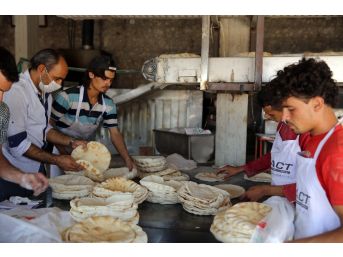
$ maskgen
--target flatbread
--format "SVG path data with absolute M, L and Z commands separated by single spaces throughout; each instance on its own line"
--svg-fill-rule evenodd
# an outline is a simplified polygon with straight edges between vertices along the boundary
M 216 172 L 199 172 L 201 173 L 197 173 L 195 176 L 196 179 L 203 181 L 211 182 L 224 181 L 224 174 L 216 174 Z
M 255 182 L 258 182 L 271 183 L 272 177 L 271 179 L 271 174 L 265 172 L 261 172 L 263 173 L 260 173 L 256 175 L 251 177 L 246 177 L 248 176 L 244 175 L 244 179 L 247 180 Z
M 230 198 L 232 199 L 237 198 L 244 194 L 245 193 L 245 189 L 242 187 L 237 185 L 229 184 L 221 184 L 219 185 L 215 185 L 215 187 L 219 188 L 226 191 L 230 194 Z
M 128 243 L 143 242 L 147 242 L 147 236 L 145 232 L 138 226 L 131 223 L 127 222 L 108 216 L 94 216 L 96 217 L 91 217 L 81 222 L 77 223 L 63 232 L 62 237 L 65 242 L 77 242 L 81 243 L 90 242 L 107 242 Z
M 105 171 L 104 174 L 105 179 L 107 179 L 115 177 L 123 177 L 128 179 L 132 179 L 136 177 L 137 175 L 137 169 L 133 168 L 130 172 L 129 169 L 126 167 L 121 167 L 119 168 L 112 168 Z
M 103 172 L 102 172 L 93 166 L 89 161 L 83 160 L 77 160 L 76 162 L 81 165 L 84 169 L 84 176 L 85 176 L 93 180 L 94 181 L 101 182 L 105 180 L 105 178 Z
M 257 224 L 270 212 L 272 208 L 268 205 L 256 202 L 245 202 L 243 203 L 239 203 L 231 207 L 221 211 L 217 213 L 210 228 L 210 230 L 215 237 L 220 241 L 225 242 L 249 242 L 252 235 L 253 234 Z
M 77 147 L 72 151 L 71 156 L 76 160 L 84 160 L 89 162 L 97 169 L 101 172 L 107 170 L 110 164 L 111 158 L 111 154 L 104 144 L 94 141 L 90 141 L 87 145 L 87 149 L 83 149 L 81 145 Z

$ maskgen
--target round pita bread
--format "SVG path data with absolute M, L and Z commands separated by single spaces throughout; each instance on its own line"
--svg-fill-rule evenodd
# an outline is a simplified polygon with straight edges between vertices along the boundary
M 110 164 L 111 158 L 111 154 L 104 144 L 94 141 L 89 141 L 85 150 L 81 145 L 77 147 L 72 151 L 71 156 L 76 160 L 84 160 L 89 162 L 97 169 L 101 172 L 107 170 Z
M 94 216 L 86 219 L 76 224 L 64 231 L 62 237 L 65 242 L 77 242 L 81 243 L 86 242 L 107 242 L 128 243 L 143 242 L 147 242 L 147 236 L 145 232 L 138 226 L 131 223 L 127 222 L 108 216 Z
M 272 177 L 271 179 L 271 174 L 265 172 L 261 172 L 263 173 L 260 173 L 256 175 L 251 177 L 247 177 L 247 175 L 244 175 L 244 179 L 247 180 L 255 182 L 258 182 L 271 183 Z
M 202 181 L 211 182 L 224 181 L 224 174 L 216 174 L 216 172 L 200 172 L 195 175 L 195 178 Z
M 219 188 L 226 191 L 230 194 L 230 198 L 233 199 L 239 197 L 245 193 L 245 189 L 242 187 L 237 185 L 229 184 L 221 184 L 219 185 L 215 185 L 215 187 Z
M 101 172 L 96 168 L 88 161 L 84 160 L 77 160 L 76 162 L 81 165 L 84 169 L 84 176 L 85 176 L 93 180 L 93 181 L 100 182 L 104 181 L 105 179 L 103 172 Z
M 136 177 L 137 175 L 137 169 L 133 168 L 130 172 L 129 169 L 126 167 L 122 167 L 120 168 L 112 168 L 105 171 L 104 174 L 105 179 L 107 179 L 115 177 L 123 177 L 128 179 L 132 179 Z

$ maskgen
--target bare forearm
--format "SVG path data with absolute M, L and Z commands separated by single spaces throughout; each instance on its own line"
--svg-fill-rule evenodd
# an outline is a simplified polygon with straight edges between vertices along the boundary
M 57 164 L 56 159 L 56 155 L 51 154 L 47 152 L 32 144 L 31 145 L 24 155 L 25 156 L 29 158 L 40 162 L 52 164 Z
M 58 131 L 54 129 L 50 129 L 48 133 L 47 134 L 47 141 L 54 144 L 57 144 L 65 146 L 71 145 L 70 144 L 73 139 L 69 136 L 65 135 Z
M 111 139 L 112 143 L 115 147 L 118 152 L 124 160 L 126 160 L 130 158 L 130 157 L 127 150 L 124 140 L 121 134 L 120 133 L 116 133 L 116 134 L 111 136 Z
M 284 196 L 283 187 L 281 186 L 275 186 L 270 185 L 266 186 L 266 195 L 269 196 Z

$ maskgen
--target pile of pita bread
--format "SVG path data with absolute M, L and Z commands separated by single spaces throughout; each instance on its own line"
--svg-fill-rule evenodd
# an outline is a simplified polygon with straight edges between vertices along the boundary
M 140 185 L 131 180 L 129 180 L 123 177 L 114 177 L 116 178 L 112 178 L 108 179 L 100 184 L 97 184 L 93 189 L 92 194 L 97 197 L 106 198 L 110 197 L 114 195 L 121 195 L 126 194 L 133 195 L 134 199 L 134 203 L 139 204 L 143 202 L 148 196 L 148 189 L 143 186 Z
M 90 217 L 99 216 L 109 216 L 123 220 L 129 222 L 133 224 L 138 224 L 139 219 L 139 215 L 137 211 L 138 205 L 134 203 L 134 199 L 133 195 L 127 194 L 123 194 L 119 195 L 114 195 L 108 198 L 93 198 L 87 197 L 74 199 L 70 201 L 70 207 L 71 205 L 70 213 L 73 218 L 77 221 L 81 221 Z
M 182 182 L 171 180 L 167 181 L 165 180 L 161 177 L 153 175 L 149 175 L 151 176 L 147 176 L 140 180 L 140 184 L 148 188 L 149 192 L 147 200 L 149 202 L 163 204 L 174 204 L 179 203 L 179 200 L 177 194 L 178 189 L 180 189 L 183 184 Z
M 132 157 L 139 171 L 147 173 L 161 171 L 167 168 L 167 162 L 164 156 L 134 156 Z
M 118 219 L 114 218 L 110 216 L 94 216 L 77 223 L 67 229 L 63 232 L 62 237 L 65 242 L 81 243 L 90 242 L 100 242 L 133 243 L 146 243 L 148 240 L 146 233 L 137 225 Z
M 263 173 L 260 173 L 256 175 L 251 177 L 247 177 L 247 175 L 244 175 L 244 179 L 247 180 L 255 182 L 258 182 L 271 183 L 272 178 L 271 175 L 271 174 L 265 172 L 261 172 Z
M 88 178 L 83 176 L 73 175 L 60 175 L 62 176 L 54 177 L 49 179 L 49 184 L 52 189 L 52 197 L 58 199 L 68 200 L 72 199 L 76 197 L 85 197 L 89 195 L 92 191 L 93 187 L 96 184 L 92 180 Z
M 212 224 L 210 230 L 217 240 L 224 242 L 241 243 L 245 242 L 249 242 L 253 234 L 257 224 L 270 212 L 272 208 L 268 205 L 256 202 L 245 202 L 243 203 L 239 203 L 229 208 L 224 209 L 218 212 L 214 219 Z
M 128 179 L 132 179 L 136 177 L 137 175 L 137 169 L 133 168 L 130 172 L 129 169 L 126 167 L 122 167 L 118 168 L 113 168 L 109 169 L 104 172 L 104 178 L 105 180 L 110 178 L 119 177 L 123 177 Z
M 101 182 L 105 179 L 104 177 L 104 173 L 109 167 L 111 159 L 111 154 L 105 145 L 95 141 L 91 141 L 87 143 L 87 147 L 85 148 L 81 145 L 77 147 L 72 151 L 71 155 L 74 160 L 82 166 L 84 167 L 84 176 L 88 177 L 94 181 Z
M 178 197 L 184 209 L 188 212 L 198 215 L 215 215 L 220 208 L 225 207 L 231 205 L 229 193 L 221 189 L 211 186 L 203 184 L 198 184 L 189 180 L 188 182 L 183 182 L 183 186 L 178 190 Z
M 139 172 L 139 177 L 142 178 L 146 177 L 147 176 L 153 175 L 161 177 L 166 181 L 172 180 L 177 181 L 187 181 L 190 179 L 188 175 L 177 170 L 171 168 L 167 168 L 163 170 L 158 172 L 151 173 L 147 173 Z
M 216 174 L 216 172 L 200 172 L 195 175 L 195 178 L 202 181 L 211 182 L 224 181 L 224 178 L 225 174 Z
M 237 198 L 241 196 L 245 193 L 245 189 L 242 187 L 237 185 L 229 184 L 219 184 L 221 185 L 217 185 L 213 186 L 216 187 L 226 191 L 230 194 L 230 199 L 232 199 Z

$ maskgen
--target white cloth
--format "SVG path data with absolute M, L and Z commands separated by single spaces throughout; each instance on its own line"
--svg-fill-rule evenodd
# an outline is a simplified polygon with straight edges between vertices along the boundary
M 334 131 L 336 127 L 333 127 L 322 140 L 318 146 L 313 158 L 307 158 L 301 155 L 301 153 L 297 155 L 296 181 L 297 181 L 296 205 L 295 228 L 295 239 L 303 238 L 321 234 L 335 229 L 340 226 L 340 219 L 332 207 L 326 195 L 326 193 L 322 187 L 317 177 L 316 169 L 315 165 L 320 152 L 322 148 Z
M 296 159 L 297 153 L 301 150 L 299 144 L 299 136 L 294 140 L 285 140 L 283 141 L 280 135 L 279 131 L 277 131 L 273 145 L 271 151 L 271 170 L 272 180 L 271 185 L 284 185 L 296 183 L 296 177 L 295 173 L 296 169 Z M 280 130 L 283 125 L 281 124 Z
M 29 148 L 33 144 L 42 149 L 46 140 L 46 135 L 51 128 L 48 122 L 50 117 L 52 100 L 51 94 L 46 98 L 44 103 L 48 110 L 45 109 L 38 96 L 38 91 L 31 79 L 28 70 L 20 75 L 20 80 L 13 84 L 12 88 L 4 96 L 4 102 L 8 105 L 10 112 L 10 120 L 7 134 L 8 138 L 8 142 L 2 146 L 3 154 L 12 165 L 26 172 L 37 172 L 40 166 L 40 162 L 28 158 L 23 155 Z

